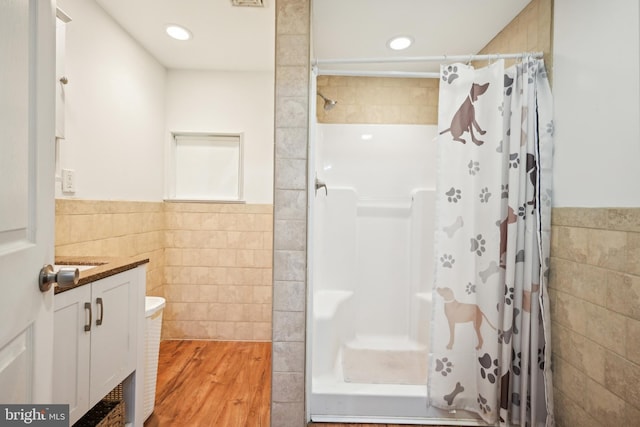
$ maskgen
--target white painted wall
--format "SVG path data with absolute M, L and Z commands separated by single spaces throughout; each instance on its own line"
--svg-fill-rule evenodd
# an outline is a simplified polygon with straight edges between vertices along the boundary
M 244 133 L 244 198 L 247 203 L 273 203 L 274 102 L 274 75 L 272 71 L 241 72 L 169 70 L 166 87 L 166 114 L 165 141 L 168 150 L 172 132 Z
M 554 207 L 640 207 L 640 68 L 640 14 L 638 0 L 589 1 L 587 6 L 583 0 L 554 0 L 554 54 L 553 87 L 555 110 Z
M 66 103 L 66 139 L 59 142 L 59 164 L 61 168 L 75 169 L 77 190 L 71 197 L 84 199 L 160 201 L 163 194 L 164 132 L 165 87 L 166 69 L 142 48 L 93 1 L 81 0 L 57 0 L 58 6 L 74 20 L 67 25 L 65 68 L 70 83 L 65 87 Z M 61 192 L 60 183 L 56 184 L 56 198 L 70 196 Z
M 273 203 L 273 159 L 274 71 L 239 72 L 189 71 L 167 70 L 136 42 L 93 1 L 81 0 L 58 0 L 58 6 L 74 20 L 66 26 L 65 71 L 70 83 L 65 87 L 66 139 L 58 143 L 59 156 L 58 167 L 75 170 L 77 190 L 74 194 L 62 193 L 58 177 L 56 185 L 56 197 L 102 200 L 161 201 L 165 195 L 165 159 L 171 131 L 244 133 L 244 199 L 249 203 Z

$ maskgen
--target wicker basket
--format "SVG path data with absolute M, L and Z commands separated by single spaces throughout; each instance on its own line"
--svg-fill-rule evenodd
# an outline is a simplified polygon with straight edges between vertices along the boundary
M 79 420 L 74 425 L 74 427 L 123 427 L 125 423 L 125 407 L 123 397 L 122 385 L 121 384 L 115 388 Z

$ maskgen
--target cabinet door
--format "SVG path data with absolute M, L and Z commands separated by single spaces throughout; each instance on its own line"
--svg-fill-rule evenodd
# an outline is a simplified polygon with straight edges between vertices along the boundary
M 96 281 L 92 285 L 92 294 L 91 298 L 94 314 L 91 336 L 91 365 L 90 406 L 94 405 L 136 369 L 135 353 L 137 336 L 135 311 L 137 298 L 136 287 L 137 276 L 134 269 L 125 272 Z
M 89 325 L 91 314 L 84 306 L 90 299 L 90 286 L 83 286 L 59 294 L 54 297 L 54 342 L 53 365 L 53 403 L 70 404 L 70 424 L 76 422 L 89 408 L 89 367 L 90 331 L 85 331 L 85 325 Z

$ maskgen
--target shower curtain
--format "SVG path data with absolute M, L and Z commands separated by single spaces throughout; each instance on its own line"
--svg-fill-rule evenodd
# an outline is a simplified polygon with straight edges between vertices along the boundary
M 433 300 L 434 306 L 429 383 L 429 404 L 447 410 L 463 409 L 477 413 L 487 422 L 503 425 L 554 426 L 550 357 L 550 323 L 547 290 L 551 202 L 551 172 L 553 132 L 551 92 L 542 60 L 526 57 L 520 63 L 506 69 L 502 60 L 481 69 L 462 64 L 441 66 L 437 176 L 436 265 Z

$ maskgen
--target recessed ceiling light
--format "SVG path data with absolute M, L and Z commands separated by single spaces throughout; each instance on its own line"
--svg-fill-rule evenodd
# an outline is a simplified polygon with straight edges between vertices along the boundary
M 413 39 L 411 37 L 405 36 L 398 36 L 400 37 L 395 37 L 390 40 L 387 44 L 388 47 L 394 50 L 402 50 L 408 48 L 413 43 Z
M 177 40 L 184 41 L 188 40 L 192 38 L 192 33 L 187 29 L 179 25 L 173 24 L 167 24 L 165 28 L 166 33 L 171 37 Z

